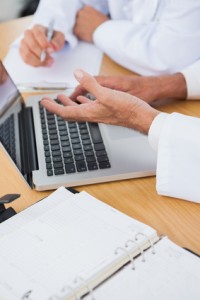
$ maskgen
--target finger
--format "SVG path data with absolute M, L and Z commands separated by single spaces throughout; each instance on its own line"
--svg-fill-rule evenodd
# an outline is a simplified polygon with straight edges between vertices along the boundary
M 108 88 L 115 89 L 118 87 L 118 77 L 114 76 L 116 77 L 110 76 L 95 76 L 95 78 L 99 84 L 103 86 Z
M 24 34 L 24 39 L 26 43 L 26 44 L 33 54 L 34 53 L 38 58 L 39 59 L 40 59 L 41 51 L 42 53 L 43 49 L 40 45 L 35 38 L 32 30 L 26 30 Z
M 66 120 L 71 120 L 82 121 L 85 119 L 85 115 L 79 107 L 78 105 L 76 106 L 63 107 L 63 106 L 56 103 L 50 99 L 46 98 L 43 98 L 41 101 L 42 106 L 46 108 L 49 111 L 57 115 Z
M 48 48 L 49 46 L 49 42 L 46 36 L 46 34 L 47 28 L 43 26 L 37 25 L 35 25 L 32 30 L 32 32 L 34 36 L 35 39 L 40 46 L 41 49 L 44 50 Z
M 58 100 L 60 100 L 63 105 L 66 106 L 72 106 L 79 105 L 77 103 L 72 100 L 68 97 L 64 95 L 59 95 L 57 96 Z
M 51 43 L 50 43 L 54 50 L 54 51 L 58 51 L 62 49 L 64 46 L 65 41 L 65 37 L 63 33 L 61 32 L 55 31 L 53 37 L 51 41 Z
M 44 98 L 40 101 L 40 102 L 42 106 L 48 110 L 48 111 L 60 116 L 63 118 L 64 118 L 63 111 L 63 106 L 59 104 L 58 104 L 50 98 L 46 97 Z
M 89 100 L 87 97 L 82 96 L 78 96 L 77 99 L 80 104 L 90 103 L 94 101 Z
M 27 45 L 25 40 L 21 40 L 23 41 L 21 42 L 19 50 L 22 57 L 25 63 L 26 63 L 35 67 L 40 66 L 41 66 L 41 64 L 40 60 L 31 50 Z
M 86 94 L 87 91 L 82 86 L 78 85 L 70 96 L 71 99 L 76 100 L 78 96 Z
M 79 82 L 82 88 L 83 88 L 94 95 L 96 98 L 100 98 L 102 101 L 104 97 L 104 92 L 103 94 L 104 88 L 99 85 L 94 77 L 93 77 L 84 71 L 80 69 L 79 69 L 74 72 L 75 77 Z

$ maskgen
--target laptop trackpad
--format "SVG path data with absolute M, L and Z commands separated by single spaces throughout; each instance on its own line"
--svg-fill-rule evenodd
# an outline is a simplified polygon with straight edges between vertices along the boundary
M 119 126 L 109 125 L 102 125 L 106 127 L 104 129 L 108 135 L 111 141 L 112 140 L 116 140 L 124 138 L 126 139 L 129 138 L 137 137 L 141 135 L 142 134 L 132 129 L 127 128 Z

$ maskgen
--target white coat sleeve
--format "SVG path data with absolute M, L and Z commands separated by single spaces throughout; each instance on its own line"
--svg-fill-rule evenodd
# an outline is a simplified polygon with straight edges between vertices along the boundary
M 77 12 L 82 6 L 81 1 L 77 0 L 70 1 L 66 0 L 41 0 L 39 4 L 38 8 L 34 16 L 32 26 L 35 24 L 40 24 L 47 27 L 50 21 L 53 19 L 55 20 L 55 27 L 54 25 L 55 30 L 61 31 L 65 36 L 66 41 L 73 47 L 77 44 L 77 40 L 72 31 L 74 25 Z
M 157 133 L 158 143 L 157 154 L 156 187 L 158 194 L 182 199 L 200 203 L 200 134 L 199 136 L 200 128 L 200 118 L 191 117 L 176 113 L 172 113 L 161 119 L 161 124 L 159 119 L 161 114 L 156 117 L 153 122 L 149 131 L 149 141 L 156 145 L 155 140 L 155 136 Z M 158 133 L 155 128 L 160 128 Z
M 97 28 L 93 35 L 94 42 L 98 47 L 115 61 L 121 65 L 133 71 L 142 75 L 151 75 L 170 74 L 179 71 L 192 64 L 199 59 L 200 29 L 200 0 L 149 0 L 140 0 L 120 1 L 110 0 L 110 10 L 111 20 L 106 21 Z M 121 6 L 121 11 L 125 13 L 120 13 L 116 6 L 120 6 L 120 2 L 125 4 Z M 128 8 L 125 3 L 130 3 Z M 124 9 L 127 8 L 128 12 Z
M 200 100 L 200 60 L 198 60 L 198 61 L 181 71 L 185 78 L 187 87 L 187 98 L 192 100 L 196 99 Z
M 102 1 L 94 0 L 41 0 L 39 4 L 38 8 L 34 16 L 32 26 L 35 24 L 40 24 L 47 27 L 50 21 L 53 19 L 55 20 L 55 29 L 64 33 L 66 41 L 73 47 L 77 45 L 77 39 L 73 32 L 73 28 L 75 23 L 76 17 L 77 12 L 85 5 L 92 5 L 96 9 L 107 15 L 108 11 L 108 7 L 107 0 L 100 0 Z

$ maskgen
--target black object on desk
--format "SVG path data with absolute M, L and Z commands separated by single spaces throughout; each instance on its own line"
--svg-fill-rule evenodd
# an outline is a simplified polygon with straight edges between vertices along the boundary
M 11 207 L 10 207 L 6 209 L 4 205 L 5 203 L 9 203 L 20 197 L 20 194 L 8 194 L 4 195 L 4 196 L 0 198 L 0 223 L 1 223 L 6 220 L 15 215 L 16 214 L 15 210 Z

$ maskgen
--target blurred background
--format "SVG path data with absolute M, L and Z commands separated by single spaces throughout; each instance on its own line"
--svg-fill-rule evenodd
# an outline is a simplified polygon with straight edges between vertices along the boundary
M 0 22 L 3 22 L 20 17 L 26 16 L 30 15 L 34 13 L 38 5 L 40 0 L 0 0 Z

